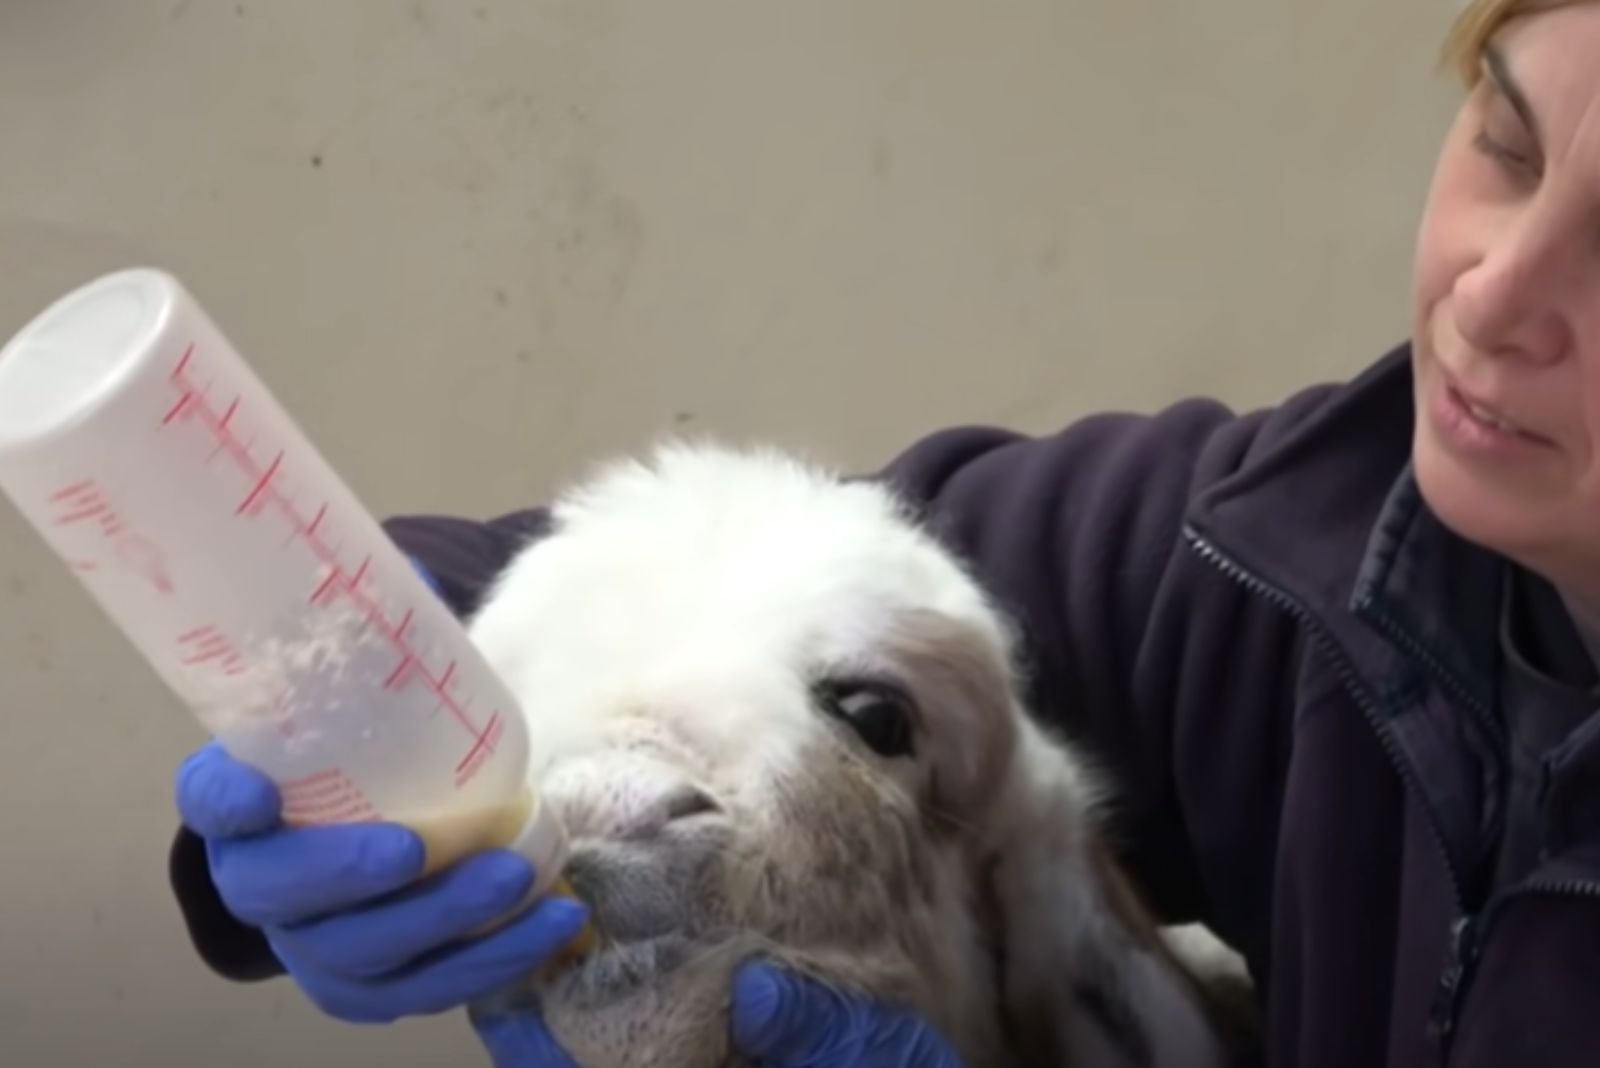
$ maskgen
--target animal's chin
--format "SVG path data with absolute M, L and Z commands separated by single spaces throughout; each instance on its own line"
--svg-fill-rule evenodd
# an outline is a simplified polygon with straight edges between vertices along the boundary
M 550 977 L 541 996 L 548 1000 L 560 999 L 576 1009 L 595 1009 L 632 998 L 645 988 L 658 985 L 695 960 L 715 951 L 716 947 L 675 932 L 631 941 L 615 941 L 601 937 L 596 947 L 581 958 L 566 965 Z
M 718 957 L 726 948 L 749 939 L 727 929 L 727 894 L 719 851 L 622 842 L 589 842 L 576 850 L 565 874 L 577 895 L 589 905 L 596 936 L 594 947 L 550 976 L 542 997 L 568 1000 L 589 1009 L 633 998 L 643 988 L 675 982 L 686 968 Z
M 724 1068 L 731 1063 L 728 1048 L 728 998 L 733 970 L 746 949 L 740 937 L 713 943 L 675 933 L 630 942 L 605 941 L 586 956 L 543 980 L 529 993 L 556 1041 L 579 1064 L 609 1065 L 615 1068 Z

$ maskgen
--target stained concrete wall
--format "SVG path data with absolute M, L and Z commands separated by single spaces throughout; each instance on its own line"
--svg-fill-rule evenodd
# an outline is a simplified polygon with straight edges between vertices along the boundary
M 1043 430 L 1097 407 L 1149 407 L 1198 391 L 1254 406 L 1309 381 L 1351 373 L 1405 334 L 1409 247 L 1429 168 L 1456 92 L 1432 64 L 1453 0 L 1075 2 L 594 0 L 9 2 L 0 5 L 0 335 L 8 335 L 52 296 L 105 269 L 150 262 L 180 273 L 374 511 L 437 510 L 483 515 L 533 502 L 585 461 L 675 428 L 778 439 L 853 465 L 873 464 L 923 430 L 975 420 Z M 0 1038 L 7 1064 L 427 1065 L 483 1063 L 457 1017 L 365 1030 L 324 1020 L 286 983 L 240 988 L 212 978 L 190 953 L 164 881 L 172 767 L 201 736 L 13 512 L 0 515 Z

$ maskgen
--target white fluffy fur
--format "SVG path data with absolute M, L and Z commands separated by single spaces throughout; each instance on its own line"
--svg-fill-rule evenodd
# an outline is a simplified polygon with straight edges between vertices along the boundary
M 556 501 L 554 533 L 515 557 L 472 624 L 473 638 L 522 702 L 533 744 L 532 779 L 564 815 L 578 847 L 649 872 L 700 871 L 693 893 L 638 893 L 612 921 L 647 940 L 708 911 L 762 928 L 759 943 L 826 979 L 917 1007 L 975 1064 L 1131 1064 L 1075 1008 L 1075 985 L 1097 985 L 1139 1017 L 1157 1068 L 1199 1068 L 1223 1063 L 1191 991 L 1166 960 L 1116 918 L 1092 858 L 1097 784 L 1081 757 L 1040 730 L 1017 702 L 1007 625 L 956 561 L 910 521 L 882 487 L 848 483 L 783 454 L 676 445 L 661 449 L 649 462 L 616 463 Z M 814 705 L 808 682 L 832 671 L 903 672 L 903 650 L 919 620 L 937 620 L 965 643 L 961 660 L 1003 665 L 990 694 L 1002 719 L 955 711 L 928 723 L 915 758 L 880 759 Z M 552 1024 L 584 1064 L 716 1064 L 729 1057 L 712 1032 L 725 1024 L 718 995 L 683 993 L 684 968 L 650 965 L 644 978 L 682 1003 L 609 992 L 610 978 L 542 991 Z M 919 828 L 908 859 L 886 852 L 858 873 L 865 886 L 915 872 L 913 907 L 885 910 L 886 941 L 871 964 L 851 960 L 849 941 L 803 911 L 849 907 L 836 898 L 798 906 L 785 897 L 784 854 L 827 848 L 838 835 L 817 824 L 819 811 L 839 820 L 840 835 L 882 824 L 886 842 L 921 816 L 952 821 L 953 836 Z M 713 799 L 721 811 L 674 822 L 668 808 L 689 787 Z M 972 810 L 929 812 L 935 798 L 973 796 Z M 724 932 L 693 943 L 709 960 Z M 838 791 L 837 809 L 816 807 L 827 791 Z

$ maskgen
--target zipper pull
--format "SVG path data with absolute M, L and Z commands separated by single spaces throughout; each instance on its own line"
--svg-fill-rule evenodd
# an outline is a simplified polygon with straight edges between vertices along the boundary
M 1476 958 L 1479 923 L 1476 916 L 1469 915 L 1458 918 L 1452 925 L 1449 956 L 1436 988 L 1430 1014 L 1430 1030 L 1435 1040 L 1442 1043 L 1448 1040 L 1454 1032 L 1470 969 Z

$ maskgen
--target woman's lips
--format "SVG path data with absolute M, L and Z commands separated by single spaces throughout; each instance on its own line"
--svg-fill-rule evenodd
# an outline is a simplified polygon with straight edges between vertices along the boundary
M 1505 414 L 1505 407 L 1485 398 L 1468 393 L 1446 374 L 1435 389 L 1431 411 L 1433 422 L 1443 438 L 1459 451 L 1486 458 L 1514 459 L 1550 449 L 1555 444 L 1551 440 L 1526 428 Z

